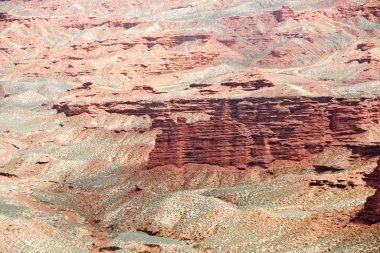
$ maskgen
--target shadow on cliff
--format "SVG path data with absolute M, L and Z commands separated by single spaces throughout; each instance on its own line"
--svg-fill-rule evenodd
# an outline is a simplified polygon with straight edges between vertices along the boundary
M 358 214 L 352 221 L 360 223 L 371 224 L 379 223 L 380 221 L 380 160 L 379 158 L 377 165 L 377 166 L 372 173 L 368 174 L 365 175 L 365 180 L 368 186 L 373 188 L 377 190 L 376 191 L 375 194 L 367 198 L 366 203 L 365 203 L 363 208 Z

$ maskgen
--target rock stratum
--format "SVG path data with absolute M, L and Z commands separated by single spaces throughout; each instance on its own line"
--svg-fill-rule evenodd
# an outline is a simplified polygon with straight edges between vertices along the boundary
M 282 98 L 216 99 L 202 100 L 172 100 L 164 102 L 150 102 L 144 101 L 113 103 L 81 105 L 71 105 L 63 102 L 53 106 L 59 113 L 63 112 L 67 116 L 79 115 L 83 113 L 93 114 L 91 107 L 96 108 L 96 114 L 100 109 L 106 112 L 140 117 L 147 116 L 152 120 L 151 127 L 141 131 L 151 131 L 158 130 L 154 148 L 149 155 L 148 168 L 152 168 L 171 164 L 180 167 L 188 163 L 243 167 L 257 165 L 265 167 L 269 167 L 273 161 L 279 160 L 292 161 L 301 161 L 309 158 L 313 154 L 324 152 L 324 147 L 335 146 L 354 146 L 361 143 L 360 137 L 380 122 L 380 98 L 361 98 L 357 99 L 347 98 L 317 97 L 294 97 Z
M 19 1 L 0 1 L 0 237 L 0 252 L 20 253 L 47 252 L 305 252 L 379 252 L 380 238 L 379 182 L 380 130 L 380 2 L 376 0 L 318 0 L 314 1 L 288 0 L 177 1 L 67 0 Z

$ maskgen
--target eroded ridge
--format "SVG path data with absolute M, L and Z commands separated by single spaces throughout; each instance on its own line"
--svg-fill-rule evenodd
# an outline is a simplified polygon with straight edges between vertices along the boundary
M 140 116 L 145 115 L 151 117 L 153 121 L 151 128 L 161 130 L 156 138 L 154 148 L 149 156 L 148 168 L 164 165 L 172 164 L 180 167 L 187 163 L 209 164 L 225 166 L 259 165 L 267 168 L 275 160 L 289 160 L 300 161 L 307 158 L 312 154 L 322 152 L 324 147 L 334 145 L 351 145 L 358 143 L 357 136 L 364 133 L 374 125 L 378 125 L 380 117 L 379 110 L 379 98 L 366 98 L 356 99 L 321 97 L 314 98 L 298 97 L 292 98 L 251 98 L 241 99 L 175 100 L 164 102 L 154 102 L 144 101 L 98 104 L 84 105 L 72 105 L 65 103 L 53 106 L 59 112 L 64 112 L 67 116 L 71 116 L 90 112 L 90 107 L 110 113 L 115 113 Z M 204 118 L 197 116 L 200 114 L 204 114 Z

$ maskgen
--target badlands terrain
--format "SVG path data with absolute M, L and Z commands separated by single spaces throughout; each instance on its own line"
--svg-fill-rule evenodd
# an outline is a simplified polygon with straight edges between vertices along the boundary
M 0 5 L 0 253 L 148 252 L 275 252 L 336 253 L 380 252 L 380 0 L 374 0 L 113 0 L 1 0 Z

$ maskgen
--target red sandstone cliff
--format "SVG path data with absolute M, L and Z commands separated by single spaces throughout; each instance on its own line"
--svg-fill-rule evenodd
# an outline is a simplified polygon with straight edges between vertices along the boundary
M 152 102 L 144 101 L 83 105 L 71 105 L 64 103 L 53 106 L 59 112 L 64 112 L 67 116 L 71 116 L 83 113 L 91 113 L 90 107 L 110 113 L 116 113 L 141 116 L 148 115 L 153 119 L 152 128 L 160 130 L 160 134 L 157 135 L 154 148 L 149 156 L 148 168 L 164 165 L 172 164 L 180 167 L 187 163 L 208 164 L 227 166 L 257 165 L 267 167 L 275 160 L 289 160 L 300 161 L 307 158 L 314 153 L 322 152 L 324 147 L 332 145 L 358 145 L 357 137 L 368 130 L 371 125 L 379 122 L 380 118 L 379 112 L 380 102 L 379 98 L 371 99 L 342 99 L 327 97 L 312 98 L 300 97 L 290 98 L 257 98 L 235 99 L 175 100 L 165 102 Z M 184 113 L 190 117 L 196 113 L 202 113 L 208 115 L 209 119 L 187 122 L 186 117 L 179 117 L 175 121 L 171 115 L 175 113 Z

